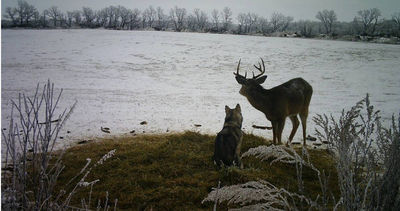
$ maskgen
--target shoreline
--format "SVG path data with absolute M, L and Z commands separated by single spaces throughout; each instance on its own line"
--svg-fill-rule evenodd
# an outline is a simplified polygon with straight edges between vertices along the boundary
M 249 36 L 273 38 L 294 38 L 310 40 L 317 40 L 338 41 L 342 41 L 364 43 L 386 44 L 389 45 L 400 45 L 400 38 L 396 37 L 374 36 L 350 35 L 344 35 L 331 37 L 331 36 L 324 34 L 316 35 L 318 36 L 309 37 L 297 35 L 296 33 L 286 32 L 281 32 L 270 34 L 263 35 L 258 33 L 252 34 L 246 34 L 224 33 L 205 32 L 191 31 L 179 31 L 181 32 L 170 30 L 162 30 L 148 29 L 130 30 L 110 29 L 102 27 L 98 28 L 63 28 L 59 27 L 55 28 L 43 28 L 21 27 L 6 27 L 1 30 L 99 30 L 122 31 L 127 32 L 131 31 L 142 32 L 140 31 L 147 32 L 152 32 L 150 31 L 159 32 L 164 32 L 187 33 L 205 34 L 226 35 Z

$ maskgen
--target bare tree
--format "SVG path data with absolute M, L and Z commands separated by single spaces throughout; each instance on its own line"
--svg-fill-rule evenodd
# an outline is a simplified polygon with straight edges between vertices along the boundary
M 16 6 L 15 11 L 18 17 L 19 22 L 21 22 L 18 24 L 22 25 L 23 23 L 23 21 L 25 17 L 25 4 L 28 4 L 24 1 L 20 0 L 18 2 L 17 8 Z
M 229 7 L 225 7 L 222 12 L 221 14 L 222 18 L 223 29 L 224 31 L 228 31 L 229 27 L 232 22 L 232 12 L 230 8 Z
M 207 14 L 203 11 L 199 10 L 201 9 L 196 8 L 195 10 L 194 8 L 194 14 L 196 18 L 197 28 L 201 31 L 203 31 L 206 26 L 208 19 L 208 18 Z
M 44 10 L 42 13 L 42 14 L 40 18 L 41 26 L 43 27 L 47 27 L 48 25 L 47 26 L 47 21 L 46 17 L 47 17 L 49 13 L 48 10 Z
M 248 23 L 247 32 L 248 33 L 255 31 L 257 31 L 257 25 L 256 25 L 258 21 L 259 17 L 257 14 L 253 13 L 248 13 L 246 17 L 246 22 Z
M 108 8 L 105 8 L 101 9 L 101 10 L 97 12 L 97 22 L 99 26 L 105 27 L 107 26 L 108 16 Z
M 301 36 L 306 37 L 312 37 L 313 31 L 313 23 L 311 21 L 307 20 L 299 20 L 296 25 L 296 29 L 299 31 Z
M 392 20 L 395 24 L 397 27 L 397 36 L 400 36 L 400 12 L 399 12 L 392 14 Z
M 74 13 L 70 11 L 67 11 L 66 16 L 67 22 L 66 22 L 68 27 L 72 27 L 73 17 L 73 15 Z
M 73 11 L 73 17 L 75 21 L 76 24 L 79 25 L 80 25 L 82 20 L 81 11 L 77 10 Z
M 294 19 L 292 16 L 285 16 L 285 17 L 282 27 L 282 31 L 288 30 L 286 29 L 288 28 L 290 24 Z
M 289 25 L 292 20 L 293 22 L 293 17 L 289 16 L 284 16 L 283 14 L 274 12 L 271 17 L 270 21 L 272 28 L 272 32 L 283 31 L 285 31 Z
M 125 29 L 125 26 L 128 25 L 129 21 L 129 17 L 130 17 L 131 10 L 129 10 L 126 8 L 122 6 L 119 6 L 119 11 L 121 23 L 120 22 L 120 27 L 121 29 Z
M 211 18 L 213 25 L 213 29 L 216 31 L 218 31 L 219 23 L 219 14 L 218 10 L 214 9 L 211 13 Z
M 170 10 L 170 18 L 174 26 L 175 31 L 182 31 L 184 26 L 184 21 L 186 17 L 186 13 L 187 13 L 185 8 L 180 8 L 176 6 Z
M 160 30 L 164 30 L 167 26 L 167 17 L 164 13 L 164 11 L 161 7 L 157 7 L 156 10 L 157 11 L 156 20 L 157 24 L 156 29 Z
M 335 12 L 332 10 L 328 10 L 324 9 L 326 10 L 320 11 L 318 12 L 316 16 L 317 19 L 321 21 L 325 29 L 326 34 L 330 34 L 333 33 L 332 28 L 333 24 L 337 21 L 337 17 Z
M 262 34 L 265 35 L 268 33 L 268 22 L 267 18 L 261 17 L 258 19 L 257 26 L 257 27 Z
M 53 6 L 49 8 L 48 11 L 48 16 L 53 20 L 53 24 L 55 28 L 57 26 L 57 22 L 61 14 L 61 12 L 58 8 L 57 6 Z
M 279 30 L 281 23 L 284 17 L 283 14 L 274 12 L 271 16 L 270 21 L 271 26 L 272 28 L 272 32 L 275 32 Z
M 140 20 L 140 11 L 138 9 L 134 9 L 130 14 L 129 18 L 130 30 L 132 30 L 136 28 L 139 28 Z
M 145 27 L 145 23 L 147 22 L 148 27 L 153 27 L 153 24 L 156 19 L 157 15 L 157 13 L 153 6 L 149 6 L 148 8 L 143 11 L 142 15 L 143 27 Z
M 40 26 L 40 21 L 41 17 L 39 12 L 36 10 L 35 11 L 33 15 L 33 19 L 34 23 L 33 26 L 36 27 Z
M 9 18 L 14 26 L 15 24 L 16 26 L 17 22 L 16 16 L 17 12 L 15 8 L 7 7 L 5 11 L 7 13 L 3 16 L 7 19 Z
M 379 23 L 376 28 L 375 34 L 379 35 L 380 36 L 397 36 L 398 32 L 398 28 L 396 24 L 393 20 L 394 19 L 382 19 Z
M 157 17 L 157 13 L 153 6 L 149 6 L 149 7 L 145 9 L 142 13 L 142 27 L 145 28 L 147 23 L 147 27 L 153 27 L 153 24 Z
M 109 28 L 111 27 L 111 21 L 112 23 L 110 16 L 110 7 L 106 7 L 101 10 L 100 11 L 99 17 L 104 20 L 104 27 Z
M 98 20 L 98 22 L 102 22 L 105 27 L 110 28 L 116 29 L 121 26 L 120 25 L 121 14 L 123 11 L 124 13 L 126 8 L 125 8 L 121 6 L 115 7 L 117 6 L 110 6 L 105 8 L 100 11 L 100 14 L 96 15 L 102 20 Z
M 195 31 L 197 30 L 197 26 L 196 19 L 195 15 L 191 14 L 189 16 L 188 14 L 187 21 L 187 28 L 191 31 Z
M 379 18 L 381 15 L 381 14 L 380 10 L 376 8 L 374 8 L 370 9 L 362 10 L 358 11 L 358 16 L 356 16 L 354 20 L 357 25 L 361 25 L 361 33 L 364 35 L 374 35 L 376 29 L 377 23 L 378 25 Z
M 237 17 L 238 23 L 239 21 L 238 29 L 238 33 L 241 34 L 246 33 L 250 33 L 252 30 L 256 30 L 259 26 L 260 22 L 259 21 L 260 17 L 257 14 L 253 13 L 246 13 L 248 14 L 243 13 L 239 13 Z M 266 24 L 265 21 L 264 24 Z
M 59 17 L 60 27 L 66 27 L 67 23 L 67 18 L 65 14 L 63 13 L 61 13 Z
M 34 15 L 37 10 L 33 5 L 31 5 L 24 1 L 22 1 L 22 5 L 21 5 L 23 8 L 25 24 L 28 25 L 30 20 Z M 20 0 L 18 3 L 20 4 Z
M 34 18 L 34 15 L 38 12 L 36 8 L 32 5 L 31 5 L 26 2 L 27 1 L 19 0 L 16 8 L 7 7 L 3 16 L 5 19 L 9 19 L 11 22 L 13 27 L 14 26 L 19 25 L 21 26 L 25 24 L 26 26 L 30 25 L 30 21 Z
M 16 8 L 12 9 L 14 10 L 7 11 L 5 12 L 9 15 L 13 15 L 13 16 L 17 15 L 18 19 L 20 25 L 23 25 L 25 21 L 25 24 L 29 24 L 29 21 L 33 16 L 36 10 L 36 8 L 32 5 L 28 4 L 26 1 L 20 0 L 19 0 Z
M 85 20 L 85 24 L 87 27 L 91 27 L 93 22 L 95 18 L 95 13 L 91 8 L 87 7 L 83 7 L 82 10 L 82 14 Z
M 113 16 L 112 17 L 113 28 L 116 29 L 119 27 L 119 22 L 120 16 L 121 10 L 120 12 L 121 7 L 119 6 L 117 7 L 110 7 L 112 8 L 112 12 Z
M 239 13 L 237 17 L 237 19 L 239 23 L 238 29 L 238 33 L 241 34 L 246 33 L 246 27 L 247 29 L 246 20 L 246 14 L 244 13 Z

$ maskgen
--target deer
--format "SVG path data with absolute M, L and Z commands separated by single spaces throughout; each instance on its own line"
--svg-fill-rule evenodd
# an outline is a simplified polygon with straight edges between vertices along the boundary
M 282 134 L 287 116 L 289 117 L 292 123 L 293 127 L 286 145 L 290 145 L 299 125 L 299 120 L 297 116 L 299 116 L 301 121 L 303 133 L 303 145 L 306 146 L 306 126 L 310 103 L 313 91 L 312 86 L 302 78 L 294 78 L 278 86 L 268 89 L 263 88 L 260 84 L 264 83 L 268 75 L 264 75 L 265 71 L 265 66 L 264 61 L 261 57 L 261 64 L 259 61 L 258 66 L 254 65 L 254 66 L 260 73 L 256 75 L 253 74 L 253 78 L 247 78 L 247 71 L 244 76 L 239 73 L 241 59 L 239 59 L 235 75 L 235 79 L 241 86 L 239 93 L 245 97 L 254 108 L 264 113 L 266 117 L 272 124 L 273 138 L 273 144 L 282 144 Z

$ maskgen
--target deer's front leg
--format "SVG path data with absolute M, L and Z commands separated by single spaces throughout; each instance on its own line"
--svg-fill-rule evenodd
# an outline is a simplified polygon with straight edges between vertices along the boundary
M 278 125 L 276 121 L 271 121 L 273 133 L 273 144 L 275 145 L 277 144 L 276 140 L 277 138 L 277 128 L 278 130 L 277 125 Z

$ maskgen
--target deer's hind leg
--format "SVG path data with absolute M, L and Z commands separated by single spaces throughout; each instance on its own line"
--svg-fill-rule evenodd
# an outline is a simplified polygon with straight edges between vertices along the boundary
M 300 123 L 299 122 L 297 115 L 292 115 L 294 116 L 290 116 L 290 119 L 292 123 L 293 127 L 290 135 L 289 138 L 288 144 L 290 144 L 292 141 L 297 130 Z
M 308 108 L 306 109 L 300 113 L 299 114 L 301 121 L 303 133 L 303 144 L 305 147 L 306 143 L 306 130 L 307 122 L 308 112 Z
M 282 139 L 282 134 L 284 127 L 285 123 L 285 119 L 280 119 L 282 120 L 277 121 L 277 135 L 276 135 L 278 140 L 278 144 L 282 144 L 281 137 Z

